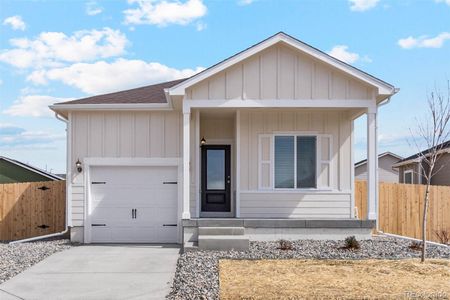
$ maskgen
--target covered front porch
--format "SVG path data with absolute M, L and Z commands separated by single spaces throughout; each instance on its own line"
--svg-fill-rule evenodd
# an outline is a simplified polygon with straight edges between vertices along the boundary
M 266 107 L 253 101 L 245 101 L 246 107 L 213 107 L 215 100 L 196 101 L 185 100 L 183 111 L 183 158 L 183 173 L 182 220 L 222 218 L 242 219 L 319 221 L 324 220 L 357 221 L 354 218 L 353 120 L 365 112 L 368 116 L 367 120 L 368 170 L 368 213 L 366 219 L 373 221 L 366 224 L 375 224 L 376 216 L 377 157 L 376 150 L 376 107 L 370 105 L 371 101 L 361 101 L 353 106 L 339 107 L 320 107 L 308 104 L 312 107 Z M 289 161 L 289 155 L 293 158 L 291 167 L 287 171 L 283 169 Z M 292 151 L 283 151 L 283 147 L 291 147 Z

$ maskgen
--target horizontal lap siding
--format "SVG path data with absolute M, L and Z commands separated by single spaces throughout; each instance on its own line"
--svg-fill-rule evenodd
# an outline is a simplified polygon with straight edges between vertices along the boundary
M 177 158 L 181 156 L 182 142 L 181 138 L 182 126 L 182 113 L 172 111 L 168 112 L 156 111 L 154 112 L 80 112 L 72 113 L 71 117 L 72 141 L 72 162 L 71 162 L 73 177 L 71 181 L 72 187 L 72 218 L 73 226 L 82 226 L 84 217 L 85 190 L 83 173 L 78 174 L 74 167 L 76 160 L 83 161 L 84 158 L 92 157 L 117 158 L 121 157 L 132 158 Z
M 241 193 L 241 217 L 283 218 L 349 218 L 350 204 L 350 194 L 328 193 L 330 194 L 286 193 L 279 192 L 277 193 Z
M 240 158 L 241 217 L 268 217 L 301 218 L 307 216 L 319 218 L 349 218 L 351 214 L 351 169 L 353 165 L 351 155 L 351 121 L 346 112 L 340 111 L 307 111 L 299 109 L 294 111 L 276 110 L 271 111 L 251 110 L 241 111 Z M 331 160 L 331 193 L 316 192 L 286 193 L 278 191 L 259 193 L 251 193 L 258 191 L 258 135 L 263 134 L 272 134 L 278 132 L 311 132 L 331 135 L 332 139 Z M 323 182 L 325 174 L 319 173 L 318 181 Z

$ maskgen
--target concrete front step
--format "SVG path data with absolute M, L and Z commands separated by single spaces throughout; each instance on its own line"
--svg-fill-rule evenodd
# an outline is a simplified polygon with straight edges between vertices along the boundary
M 226 251 L 230 250 L 243 251 L 247 251 L 249 248 L 249 238 L 244 235 L 198 235 L 198 246 L 200 250 L 217 250 Z
M 198 230 L 198 234 L 203 236 L 206 235 L 231 235 L 233 236 L 244 235 L 245 229 L 244 227 L 199 227 Z

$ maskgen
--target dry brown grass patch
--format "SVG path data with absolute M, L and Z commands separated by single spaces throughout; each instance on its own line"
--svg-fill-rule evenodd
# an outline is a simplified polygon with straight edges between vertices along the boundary
M 435 299 L 450 299 L 450 260 L 429 260 L 423 264 L 416 260 L 360 260 L 356 261 L 342 260 L 219 260 L 220 299 L 340 299 L 406 299 L 415 295 L 419 299 L 431 297 Z

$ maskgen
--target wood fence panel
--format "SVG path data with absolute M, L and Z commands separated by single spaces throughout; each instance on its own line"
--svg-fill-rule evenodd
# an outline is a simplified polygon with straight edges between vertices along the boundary
M 420 239 L 423 214 L 423 204 L 426 186 L 422 185 L 387 183 L 379 183 L 379 227 L 381 231 Z M 428 213 L 427 240 L 440 242 L 436 235 L 436 231 L 443 230 L 450 232 L 450 186 L 430 186 L 430 203 Z M 367 183 L 364 181 L 355 181 L 355 205 L 360 219 L 365 219 L 367 215 Z
M 63 231 L 65 226 L 66 185 L 65 181 L 48 181 L 44 182 L 18 183 L 0 185 L 0 240 L 15 240 L 44 235 Z

